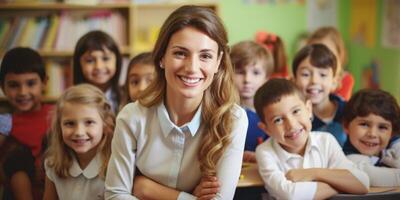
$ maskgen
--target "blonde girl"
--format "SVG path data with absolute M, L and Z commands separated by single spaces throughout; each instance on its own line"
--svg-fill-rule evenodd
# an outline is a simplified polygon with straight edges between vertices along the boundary
M 51 130 L 49 138 L 49 147 L 45 159 L 46 178 L 45 185 L 44 199 L 103 199 L 104 189 L 104 179 L 107 165 L 111 151 L 111 141 L 113 133 L 114 123 L 114 118 L 110 106 L 101 90 L 89 84 L 81 84 L 67 89 L 57 102 L 53 118 Z
M 198 6 L 182 6 L 173 12 L 167 19 L 162 27 L 154 49 L 153 56 L 156 72 L 155 79 L 136 102 L 125 106 L 118 115 L 106 180 L 105 199 L 233 199 L 234 194 L 240 173 L 245 139 L 248 122 L 245 111 L 237 105 L 238 95 L 233 82 L 233 69 L 229 58 L 227 34 L 219 17 L 210 9 Z

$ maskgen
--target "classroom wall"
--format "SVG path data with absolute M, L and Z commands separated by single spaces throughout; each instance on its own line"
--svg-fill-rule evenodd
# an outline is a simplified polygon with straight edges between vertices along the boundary
M 295 51 L 294 44 L 297 36 L 301 33 L 307 30 L 307 8 L 305 4 L 293 3 L 282 3 L 257 5 L 255 4 L 245 4 L 243 0 L 220 0 L 220 13 L 229 33 L 230 45 L 239 41 L 254 38 L 254 34 L 259 30 L 268 30 L 276 33 L 282 37 L 286 44 L 286 49 L 288 53 L 290 63 Z M 382 24 L 381 22 L 383 1 L 377 0 L 377 19 L 376 42 L 374 47 L 369 48 L 351 41 L 349 33 L 350 29 L 351 5 L 351 0 L 339 0 L 338 11 L 338 28 L 343 35 L 349 55 L 348 70 L 353 73 L 356 80 L 355 85 L 355 91 L 361 87 L 361 75 L 364 67 L 368 66 L 372 59 L 378 59 L 380 66 L 380 72 L 379 76 L 380 80 L 381 88 L 391 93 L 400 101 L 400 49 L 391 49 L 383 48 L 380 43 L 381 39 L 380 35 Z

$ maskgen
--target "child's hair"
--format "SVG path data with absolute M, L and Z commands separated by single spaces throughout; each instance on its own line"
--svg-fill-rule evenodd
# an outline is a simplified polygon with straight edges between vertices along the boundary
M 166 81 L 164 69 L 160 67 L 160 62 L 166 52 L 167 47 L 173 34 L 185 28 L 190 27 L 200 31 L 216 42 L 218 45 L 218 56 L 222 56 L 218 71 L 215 75 L 209 88 L 204 92 L 204 96 L 202 102 L 202 125 L 204 132 L 198 154 L 198 158 L 200 163 L 200 168 L 204 176 L 216 174 L 216 166 L 224 151 L 231 141 L 231 133 L 233 126 L 234 118 L 232 111 L 239 98 L 233 82 L 233 68 L 230 60 L 227 33 L 220 18 L 216 15 L 214 11 L 208 8 L 199 6 L 182 6 L 173 12 L 167 19 L 161 28 L 153 53 L 155 69 L 155 79 L 143 93 L 142 97 L 138 99 L 141 104 L 148 107 L 162 103 L 166 93 Z
M 261 61 L 266 72 L 266 76 L 268 77 L 273 73 L 274 67 L 274 61 L 272 56 L 270 52 L 266 49 L 260 45 L 255 42 L 251 41 L 243 41 L 233 45 L 233 46 L 231 50 L 230 56 L 234 69 L 238 69 L 243 68 L 249 65 L 253 65 L 257 62 Z
M 108 162 L 111 152 L 111 141 L 113 134 L 115 123 L 115 118 L 111 106 L 108 102 L 103 92 L 95 86 L 88 84 L 81 84 L 68 88 L 62 95 L 57 102 L 52 119 L 51 131 L 49 134 L 49 147 L 46 153 L 46 157 L 48 160 L 48 166 L 54 169 L 55 172 L 59 177 L 66 178 L 70 176 L 69 171 L 73 161 L 74 151 L 64 143 L 62 134 L 61 123 L 61 116 L 66 103 L 73 103 L 91 106 L 95 106 L 98 110 L 104 125 L 103 130 L 103 137 L 101 141 L 98 145 L 97 151 L 100 152 L 103 162 L 101 168 L 101 177 L 105 177 L 105 174 Z
M 263 112 L 264 108 L 272 104 L 279 102 L 282 98 L 287 96 L 294 95 L 298 96 L 303 102 L 306 102 L 306 98 L 303 93 L 295 84 L 296 83 L 286 79 L 276 78 L 269 80 L 260 87 L 257 91 L 254 98 L 254 105 L 256 112 L 260 118 L 261 122 L 265 122 L 265 117 Z
M 121 106 L 123 106 L 130 102 L 131 102 L 131 100 L 129 96 L 129 84 L 127 81 L 129 81 L 129 73 L 130 71 L 134 66 L 139 64 L 144 65 L 149 65 L 153 66 L 154 65 L 151 52 L 144 52 L 137 55 L 130 60 L 127 71 L 126 76 L 126 84 L 123 86 L 124 96 L 121 103 Z
M 260 31 L 256 33 L 255 39 L 257 43 L 261 45 L 267 49 L 272 53 L 274 64 L 274 68 L 273 72 L 277 72 L 279 73 L 286 72 L 287 70 L 287 57 L 283 40 L 277 35 L 273 33 L 262 31 Z
M 46 76 L 45 65 L 40 55 L 34 50 L 29 48 L 21 47 L 17 47 L 8 51 L 5 55 L 2 61 L 0 69 L 0 85 L 4 84 L 6 74 L 11 73 L 19 74 L 26 73 L 37 73 L 42 81 L 45 81 L 47 77 Z
M 110 81 L 111 81 L 112 88 L 114 91 L 119 91 L 118 81 L 120 76 L 122 61 L 122 57 L 116 42 L 115 42 L 111 36 L 106 33 L 102 31 L 97 30 L 95 31 L 91 31 L 82 36 L 78 41 L 75 47 L 73 58 L 73 71 L 74 75 L 73 79 L 74 85 L 82 83 L 87 83 L 86 79 L 83 74 L 80 59 L 85 52 L 98 51 L 103 51 L 107 49 L 114 53 L 116 57 L 116 70 L 115 74 Z M 117 99 L 119 102 L 120 98 L 119 93 L 117 92 Z
M 308 40 L 308 43 L 311 43 L 316 40 L 320 40 L 326 38 L 330 40 L 334 43 L 338 53 L 339 61 L 342 66 L 346 64 L 347 58 L 347 54 L 343 39 L 339 31 L 334 27 L 321 27 L 312 33 Z
M 337 65 L 336 57 L 329 49 L 329 48 L 324 45 L 320 44 L 311 44 L 302 48 L 296 55 L 293 61 L 292 68 L 294 77 L 296 77 L 296 73 L 298 68 L 301 63 L 309 57 L 310 64 L 318 68 L 332 68 L 333 72 L 333 76 L 335 76 Z
M 343 117 L 343 123 L 345 127 L 348 127 L 352 120 L 357 117 L 365 117 L 370 114 L 374 114 L 380 116 L 386 120 L 390 121 L 392 125 L 393 129 L 393 133 L 399 133 L 400 129 L 400 109 L 398 104 L 396 100 L 392 95 L 385 91 L 378 89 L 362 89 L 353 95 L 345 107 Z

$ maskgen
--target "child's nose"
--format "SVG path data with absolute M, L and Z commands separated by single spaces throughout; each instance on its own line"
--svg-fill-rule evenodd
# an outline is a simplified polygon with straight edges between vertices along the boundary
M 289 116 L 288 118 L 287 116 L 286 123 L 285 122 L 286 129 L 287 131 L 291 131 L 296 128 L 296 124 L 297 124 L 295 119 L 294 118 L 294 117 Z
M 144 81 L 141 81 L 139 84 L 139 90 L 141 91 L 145 90 L 148 84 Z
M 367 134 L 368 137 L 373 138 L 377 137 L 378 133 L 378 132 L 377 128 L 373 127 L 372 127 L 368 129 Z
M 19 88 L 18 94 L 19 92 L 19 95 L 25 95 L 29 93 L 29 90 L 27 86 L 23 85 Z
M 100 69 L 104 67 L 105 65 L 105 64 L 101 59 L 97 59 L 99 60 L 96 60 L 95 64 L 95 68 L 98 69 Z
M 83 125 L 78 124 L 75 128 L 74 133 L 75 136 L 83 136 L 85 134 L 85 130 Z

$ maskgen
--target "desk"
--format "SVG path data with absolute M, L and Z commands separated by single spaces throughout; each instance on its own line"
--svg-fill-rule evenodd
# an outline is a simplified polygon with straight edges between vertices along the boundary
M 239 192 L 239 197 L 244 197 L 250 193 L 254 194 L 255 189 L 259 193 L 267 193 L 264 189 L 264 184 L 258 172 L 258 168 L 256 163 L 243 163 L 240 178 L 237 187 L 237 193 Z M 371 199 L 400 200 L 400 187 L 371 187 L 368 194 L 364 195 L 343 194 L 339 194 L 332 197 L 331 200 L 336 200 L 349 199 L 353 200 L 362 199 Z M 234 198 L 237 199 L 250 199 L 248 198 Z
M 237 187 L 254 187 L 263 186 L 264 184 L 258 172 L 258 168 L 256 163 L 243 163 L 241 173 Z

